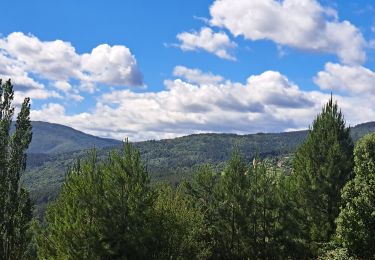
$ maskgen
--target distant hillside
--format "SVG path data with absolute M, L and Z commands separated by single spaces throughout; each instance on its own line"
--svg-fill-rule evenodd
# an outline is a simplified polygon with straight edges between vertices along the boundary
M 33 136 L 31 144 L 29 148 L 28 153 L 34 153 L 53 154 L 71 152 L 90 148 L 95 147 L 99 148 L 117 145 L 121 143 L 120 141 L 109 139 L 102 138 L 90 135 L 66 126 L 57 124 L 47 123 L 48 122 L 32 121 L 33 131 Z
M 210 163 L 216 166 L 219 171 L 229 158 L 235 148 L 250 162 L 257 152 L 261 157 L 278 157 L 286 156 L 294 152 L 307 136 L 307 131 L 296 131 L 294 132 L 240 135 L 230 134 L 198 134 L 172 139 L 152 141 L 137 142 L 133 144 L 139 149 L 153 180 L 167 180 L 173 182 L 177 182 L 184 178 L 188 178 L 197 167 L 205 163 Z M 50 126 L 50 128 L 44 127 L 44 133 L 34 126 L 34 150 L 39 153 L 29 152 L 27 173 L 23 176 L 23 180 L 30 189 L 34 198 L 39 205 L 43 205 L 55 196 L 61 184 L 64 180 L 67 168 L 78 158 L 85 157 L 88 151 L 70 148 L 70 152 L 75 149 L 80 151 L 62 153 L 65 141 L 71 144 L 67 147 L 74 147 L 91 148 L 96 140 L 105 146 L 97 151 L 100 157 L 104 158 L 113 147 L 106 146 L 115 144 L 118 150 L 122 148 L 118 141 L 104 139 L 91 136 L 64 126 L 42 123 L 43 126 Z M 364 135 L 375 131 L 375 122 L 369 122 L 352 127 L 352 136 L 355 141 Z M 60 141 L 45 150 L 54 151 L 47 155 L 39 152 L 44 150 L 40 144 L 48 145 L 58 136 Z M 68 132 L 62 134 L 57 132 L 60 128 Z M 44 140 L 45 136 L 50 137 Z M 96 143 L 96 147 L 101 147 Z

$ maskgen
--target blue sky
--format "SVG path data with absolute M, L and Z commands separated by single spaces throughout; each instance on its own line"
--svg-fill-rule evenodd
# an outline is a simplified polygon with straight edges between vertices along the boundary
M 255 0 L 250 2 L 245 0 L 113 1 L 45 1 L 26 1 L 12 0 L 5 3 L 7 11 L 2 13 L 0 51 L 0 77 L 13 79 L 19 103 L 24 95 L 32 98 L 32 119 L 65 124 L 92 134 L 120 139 L 127 137 L 136 140 L 167 138 L 201 132 L 232 132 L 241 134 L 257 132 L 275 132 L 306 128 L 332 91 L 341 106 L 349 124 L 375 120 L 374 100 L 375 62 L 374 50 L 375 28 L 375 6 L 371 1 Z

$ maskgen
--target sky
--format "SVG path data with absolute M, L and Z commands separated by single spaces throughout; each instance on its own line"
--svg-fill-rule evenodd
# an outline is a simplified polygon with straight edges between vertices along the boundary
M 79 0 L 50 1 L 1 0 L 6 10 L 2 12 L 0 26 L 0 77 L 4 80 L 11 78 L 15 91 L 15 104 L 20 105 L 24 97 L 31 97 L 32 103 L 31 119 L 63 124 L 94 135 L 122 140 L 127 137 L 132 141 L 171 138 L 196 133 L 220 132 L 244 134 L 263 132 L 278 132 L 306 129 L 333 92 L 349 126 L 375 120 L 375 3 L 370 0 L 351 1 L 277 0 L 136 0 Z

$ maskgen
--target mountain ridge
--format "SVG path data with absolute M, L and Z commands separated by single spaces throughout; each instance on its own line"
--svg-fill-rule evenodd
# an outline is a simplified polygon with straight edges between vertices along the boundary
M 28 153 L 45 154 L 55 154 L 68 152 L 72 152 L 90 148 L 94 146 L 99 148 L 118 145 L 122 142 L 117 140 L 112 139 L 99 137 L 82 132 L 71 127 L 59 124 L 52 123 L 40 121 L 32 121 L 33 132 L 33 136 L 32 141 L 28 150 Z
M 190 178 L 191 174 L 201 165 L 209 163 L 215 167 L 216 171 L 221 171 L 234 149 L 238 150 L 249 163 L 256 154 L 263 158 L 267 157 L 276 158 L 289 157 L 307 136 L 308 130 L 286 132 L 247 134 L 246 135 L 211 133 L 189 135 L 172 139 L 152 140 L 132 143 L 138 149 L 153 181 L 167 181 L 175 183 Z M 70 151 L 61 149 L 56 153 L 58 146 L 50 145 L 55 149 L 45 151 L 53 151 L 49 153 L 36 153 L 44 150 L 40 148 L 28 151 L 27 169 L 22 177 L 22 181 L 29 189 L 37 207 L 36 214 L 43 212 L 46 203 L 54 199 L 65 178 L 66 170 L 79 158 L 84 158 L 91 147 L 87 143 L 81 146 L 80 141 L 68 146 L 75 148 L 79 147 L 83 149 Z M 375 131 L 375 122 L 366 122 L 351 128 L 352 137 L 354 141 L 366 134 Z M 102 147 L 96 146 L 98 156 L 104 160 L 112 149 L 121 150 L 121 142 L 114 140 L 116 142 L 104 142 Z M 84 140 L 102 140 L 101 138 L 97 139 L 69 127 L 61 128 L 56 124 L 49 124 L 54 130 L 59 129 L 69 130 L 70 134 L 76 134 Z M 34 139 L 35 145 L 42 144 L 46 145 L 46 139 L 38 142 L 38 138 L 42 138 L 49 135 L 37 131 L 42 128 L 34 127 Z M 67 139 L 68 135 L 58 141 L 62 142 Z

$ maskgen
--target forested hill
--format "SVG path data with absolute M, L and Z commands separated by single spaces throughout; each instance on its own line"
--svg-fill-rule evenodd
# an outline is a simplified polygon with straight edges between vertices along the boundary
M 146 164 L 153 180 L 167 180 L 173 182 L 177 182 L 184 178 L 189 178 L 190 174 L 200 165 L 210 163 L 221 169 L 232 153 L 233 149 L 237 149 L 249 162 L 257 152 L 262 157 L 285 156 L 294 152 L 306 137 L 308 131 L 296 131 L 294 132 L 240 135 L 230 134 L 198 134 L 172 139 L 152 141 L 137 142 L 133 144 L 141 151 L 142 159 Z M 87 149 L 96 146 L 100 157 L 105 157 L 114 146 L 118 148 L 122 146 L 119 141 L 94 137 L 65 126 L 40 122 L 33 122 L 33 142 L 28 152 L 28 167 L 22 179 L 30 189 L 32 196 L 37 200 L 37 204 L 44 203 L 54 197 L 64 179 L 67 168 L 78 158 L 84 157 L 87 153 Z M 352 138 L 356 140 L 367 133 L 375 132 L 375 121 L 358 125 L 352 128 Z
M 53 154 L 70 152 L 87 149 L 95 146 L 95 147 L 99 148 L 117 145 L 120 144 L 120 141 L 93 136 L 63 125 L 37 121 L 32 121 L 33 131 L 33 136 L 32 141 L 28 150 L 28 153 L 38 153 Z

